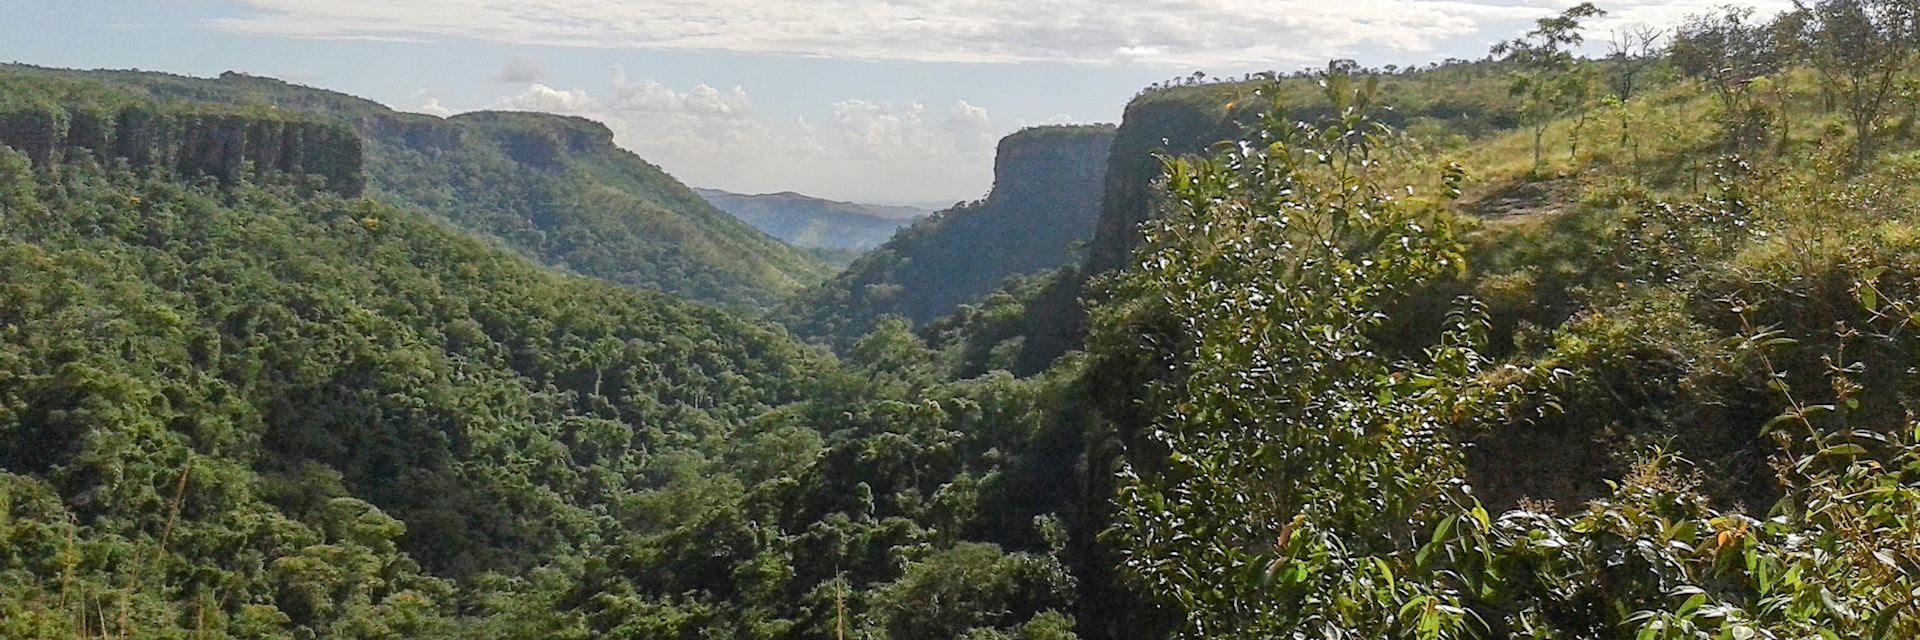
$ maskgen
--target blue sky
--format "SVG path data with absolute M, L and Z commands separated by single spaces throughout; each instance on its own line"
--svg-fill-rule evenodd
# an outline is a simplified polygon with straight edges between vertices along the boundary
M 693 185 L 749 192 L 793 190 L 832 198 L 885 202 L 948 202 L 979 197 L 990 187 L 993 143 L 1002 135 L 1034 124 L 1117 121 L 1127 100 L 1143 85 L 1200 70 L 1224 76 L 1271 69 L 1294 70 L 1334 57 L 1352 57 L 1368 64 L 1416 64 L 1451 57 L 1480 57 L 1492 42 L 1518 34 L 1533 20 L 1568 6 L 1561 0 L 50 0 L 0 0 L 0 60 L 73 68 L 139 68 L 207 77 L 232 69 L 365 96 L 403 110 L 442 114 L 479 109 L 530 109 L 586 116 L 609 123 L 619 142 Z M 1600 2 L 1611 13 L 1593 32 L 1634 22 L 1664 26 L 1721 2 L 1716 0 Z

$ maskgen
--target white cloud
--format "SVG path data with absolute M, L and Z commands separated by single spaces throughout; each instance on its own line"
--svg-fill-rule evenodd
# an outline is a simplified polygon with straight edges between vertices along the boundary
M 921 158 L 949 159 L 979 156 L 992 151 L 994 140 L 991 134 L 991 122 L 986 110 L 963 101 L 957 101 L 935 120 L 931 120 L 928 107 L 920 102 L 896 105 L 853 99 L 832 104 L 832 134 L 837 136 L 850 159 L 895 162 L 911 162 Z
M 548 77 L 548 71 L 542 63 L 533 57 L 522 55 L 516 55 L 511 58 L 493 78 L 494 81 L 507 83 L 522 84 L 544 82 Z
M 684 92 L 677 91 L 653 80 L 629 82 L 623 70 L 616 69 L 613 81 L 614 91 L 612 106 L 617 109 L 633 111 L 682 112 L 719 117 L 746 117 L 750 111 L 750 102 L 743 87 L 736 86 L 727 92 L 702 84 Z
M 650 80 L 631 81 L 616 71 L 606 99 L 582 89 L 560 89 L 536 83 L 516 94 L 500 99 L 492 108 L 537 111 L 584 117 L 608 124 L 618 143 L 691 184 L 755 192 L 787 190 L 799 185 L 821 185 L 818 195 L 851 199 L 913 200 L 984 195 L 970 192 L 990 182 L 991 157 L 998 135 L 988 110 L 962 100 L 939 110 L 917 102 L 900 104 L 854 99 L 827 104 L 828 118 L 818 123 L 799 116 L 772 122 L 755 116 L 745 88 L 722 90 L 703 84 L 682 90 Z
M 536 111 L 572 115 L 588 115 L 599 111 L 601 105 L 583 90 L 562 90 L 535 83 L 524 92 L 505 100 L 504 106 L 517 110 Z
M 962 100 L 957 102 L 950 109 L 944 121 L 945 126 L 950 130 L 962 132 L 976 132 L 985 129 L 990 123 L 987 110 Z
M 934 154 L 940 138 L 927 129 L 922 119 L 925 109 L 924 105 L 913 103 L 898 108 L 856 99 L 836 102 L 832 107 L 832 125 L 849 147 L 867 156 L 883 159 L 904 159 Z
M 407 103 L 419 105 L 407 110 L 416 113 L 431 115 L 444 118 L 454 114 L 453 110 L 443 105 L 440 101 L 444 94 L 439 91 L 431 89 L 423 89 L 413 93 L 406 99 Z
M 1473 38 L 1489 41 L 1510 36 L 1515 28 L 1570 4 L 1560 0 L 994 0 L 328 0 L 241 0 L 255 10 L 247 15 L 212 20 L 220 28 L 247 33 L 313 38 L 473 38 L 518 44 L 690 51 L 726 51 L 838 58 L 943 62 L 1013 62 L 1128 63 L 1180 66 L 1254 65 L 1281 68 L 1363 53 L 1424 53 L 1448 39 Z M 1614 20 L 1662 23 L 1721 4 L 1724 0 L 1628 0 L 1610 3 Z M 1786 6 L 1785 0 L 1751 2 L 1769 8 Z
M 1020 119 L 1018 128 L 1024 129 L 1029 127 L 1071 125 L 1076 124 L 1089 124 L 1083 120 L 1076 119 L 1065 113 L 1060 113 L 1038 120 Z
M 413 109 L 414 112 L 441 117 L 446 117 L 452 115 L 453 111 L 445 106 L 441 105 L 438 98 L 429 98 L 425 103 Z

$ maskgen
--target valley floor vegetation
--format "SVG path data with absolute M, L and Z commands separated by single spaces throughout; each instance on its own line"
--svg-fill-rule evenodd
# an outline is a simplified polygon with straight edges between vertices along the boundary
M 1132 234 L 1120 268 L 1098 274 L 1088 265 L 1020 279 L 926 328 L 883 315 L 860 337 L 800 335 L 751 314 L 556 271 L 408 204 L 267 171 L 210 176 L 88 151 L 47 159 L 0 148 L 0 637 L 41 638 L 1544 638 L 1914 638 L 1920 625 L 1920 143 L 1919 4 L 1884 0 L 1825 0 L 1770 18 L 1728 8 L 1671 28 L 1616 32 L 1612 57 L 1574 56 L 1597 6 L 1576 5 L 1479 61 L 1386 71 L 1340 62 L 1311 74 L 1156 89 L 1140 98 L 1234 125 L 1228 142 L 1157 159 L 1150 219 Z M 1065 281 L 1084 282 L 1083 340 L 1029 376 L 1010 373 L 1050 314 Z

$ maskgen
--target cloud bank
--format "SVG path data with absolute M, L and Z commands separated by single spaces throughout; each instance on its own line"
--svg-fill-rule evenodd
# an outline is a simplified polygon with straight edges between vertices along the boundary
M 1555 0 L 330 0 L 239 0 L 253 10 L 244 15 L 212 20 L 217 27 L 237 32 L 295 37 L 396 39 L 469 38 L 519 44 L 694 51 L 719 51 L 876 60 L 977 63 L 1039 62 L 1179 66 L 1291 66 L 1370 52 L 1422 53 L 1451 38 L 1507 38 L 1511 29 L 1571 4 Z M 1719 0 L 1630 1 L 1608 3 L 1612 21 L 1664 22 L 1723 3 Z M 1785 6 L 1784 0 L 1762 0 L 1762 6 Z
M 958 200 L 984 196 L 978 185 L 990 184 L 990 167 L 999 129 L 986 109 L 961 100 L 945 106 L 848 99 L 825 105 L 829 116 L 818 122 L 799 117 L 783 119 L 756 113 L 744 87 L 724 89 L 702 84 L 682 89 L 645 79 L 633 80 L 617 69 L 611 77 L 611 89 L 598 92 L 533 83 L 488 108 L 535 111 L 585 117 L 608 124 L 620 145 L 657 164 L 689 184 L 752 192 L 788 190 L 798 185 L 842 185 L 838 190 L 828 186 L 814 195 L 851 199 L 902 201 L 947 198 Z M 416 110 L 427 111 L 440 107 L 435 101 Z M 856 184 L 848 184 L 848 176 L 860 176 Z

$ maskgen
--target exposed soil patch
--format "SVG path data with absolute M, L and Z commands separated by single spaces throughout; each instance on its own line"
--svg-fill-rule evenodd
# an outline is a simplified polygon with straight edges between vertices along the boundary
M 1518 181 L 1495 187 L 1491 190 L 1461 202 L 1462 210 L 1479 217 L 1493 219 L 1544 214 L 1556 214 L 1571 210 L 1571 185 L 1564 179 L 1541 181 Z

